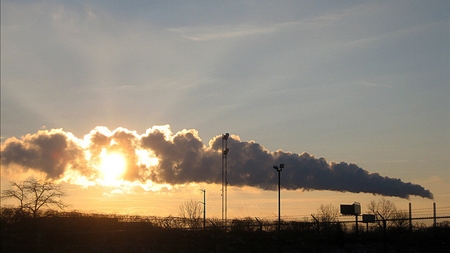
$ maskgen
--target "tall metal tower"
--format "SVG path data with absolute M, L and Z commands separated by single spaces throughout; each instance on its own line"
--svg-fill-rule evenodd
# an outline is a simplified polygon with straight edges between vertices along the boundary
M 227 155 L 229 151 L 229 149 L 227 146 L 227 142 L 229 135 L 229 133 L 227 133 L 222 135 L 222 223 L 226 223 L 227 219 L 227 187 L 228 183 L 227 178 Z

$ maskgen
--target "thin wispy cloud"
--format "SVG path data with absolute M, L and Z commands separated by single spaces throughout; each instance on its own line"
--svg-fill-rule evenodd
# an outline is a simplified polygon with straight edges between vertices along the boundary
M 384 84 L 371 82 L 367 81 L 359 81 L 358 84 L 365 86 L 372 87 L 389 88 L 394 88 L 392 87 Z
M 248 27 L 244 26 L 234 27 L 219 26 L 215 27 L 198 27 L 172 28 L 168 31 L 175 33 L 184 38 L 195 41 L 207 41 L 223 39 L 228 39 L 245 36 L 259 34 L 266 34 L 275 31 L 272 27 L 263 28 L 265 27 Z

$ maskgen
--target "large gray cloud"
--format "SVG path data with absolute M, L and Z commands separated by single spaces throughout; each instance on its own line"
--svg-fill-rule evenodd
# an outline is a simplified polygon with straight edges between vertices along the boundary
M 87 168 L 82 149 L 79 145 L 69 138 L 68 134 L 61 130 L 54 130 L 50 131 L 40 131 L 35 134 L 28 134 L 20 139 L 12 138 L 6 140 L 1 149 L 1 161 L 2 169 L 19 169 L 19 172 L 31 169 L 43 172 L 50 178 L 57 178 L 61 176 L 67 168 L 71 167 L 81 172 L 87 172 L 85 169 Z
M 76 138 L 61 130 L 43 131 L 25 136 L 21 139 L 11 138 L 6 140 L 1 149 L 1 166 L 10 170 L 18 167 L 24 170 L 29 169 L 44 172 L 50 178 L 61 178 L 67 169 L 78 170 L 80 174 L 95 177 L 97 172 L 90 166 L 97 162 L 103 149 L 120 152 L 127 158 L 127 170 L 124 176 L 124 180 L 144 182 L 148 180 L 158 183 L 181 184 L 194 182 L 221 183 L 222 149 L 222 136 L 217 136 L 211 139 L 208 146 L 203 143 L 196 130 L 185 130 L 172 134 L 167 126 L 148 129 L 146 133 L 141 135 L 120 127 L 112 132 L 103 128 L 96 128 L 88 135 L 89 145 L 82 148 Z M 241 141 L 238 135 L 231 135 L 227 142 L 230 151 L 228 155 L 228 184 L 239 187 L 249 186 L 267 190 L 275 190 L 277 186 L 277 173 L 272 167 L 281 163 L 285 164 L 281 178 L 282 187 L 289 190 L 325 190 L 360 193 L 360 192 L 405 198 L 413 195 L 433 199 L 432 193 L 419 185 L 405 182 L 399 179 L 382 176 L 377 173 L 371 173 L 355 164 L 343 162 L 337 163 L 329 162 L 324 158 L 318 158 L 306 152 L 299 154 L 278 150 L 273 153 L 254 141 Z M 160 161 L 157 165 L 149 165 L 139 164 L 137 150 L 146 150 Z M 91 155 L 89 162 L 83 154 L 87 149 Z

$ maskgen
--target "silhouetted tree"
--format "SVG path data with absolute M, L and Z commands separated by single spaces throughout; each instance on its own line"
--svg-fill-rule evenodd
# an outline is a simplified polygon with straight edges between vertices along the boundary
M 336 222 L 338 221 L 339 213 L 339 208 L 331 204 L 325 205 L 322 204 L 318 209 L 317 217 L 320 222 L 325 222 L 327 223 Z
M 10 188 L 2 191 L 1 199 L 7 199 L 12 198 L 19 201 L 19 209 L 22 214 L 31 213 L 32 217 L 34 218 L 38 216 L 38 212 L 44 207 L 56 207 L 60 209 L 67 207 L 67 206 L 62 200 L 63 197 L 67 196 L 66 192 L 62 189 L 61 185 L 56 184 L 50 181 L 40 180 L 32 177 L 21 182 L 10 182 Z
M 200 226 L 200 217 L 202 213 L 202 209 L 200 203 L 191 199 L 191 200 L 187 201 L 180 205 L 180 215 L 183 220 L 187 222 L 187 226 L 190 228 L 196 228 Z
M 373 201 L 371 201 L 367 206 L 368 209 L 370 213 L 375 215 L 379 221 L 383 219 L 383 218 L 386 220 L 394 218 L 395 214 L 397 213 L 397 209 L 394 203 L 384 198 L 383 198 L 378 201 L 379 202 Z M 378 221 L 378 225 L 382 228 L 382 223 Z
M 409 225 L 409 221 L 408 217 L 409 217 L 408 213 L 404 211 L 397 211 L 392 215 L 391 219 L 393 219 L 391 224 L 394 228 L 399 229 L 403 229 L 403 230 L 407 229 Z
M 320 222 L 316 225 L 320 226 L 317 228 L 320 229 L 324 231 L 328 231 L 332 229 L 338 221 L 339 211 L 340 213 L 339 208 L 331 204 L 325 205 L 322 204 L 318 209 L 318 213 L 316 215 L 316 219 Z

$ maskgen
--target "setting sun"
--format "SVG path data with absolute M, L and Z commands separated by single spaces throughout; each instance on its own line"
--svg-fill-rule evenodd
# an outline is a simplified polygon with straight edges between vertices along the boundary
M 103 178 L 107 183 L 111 183 L 111 182 L 119 179 L 124 173 L 126 169 L 126 160 L 124 156 L 122 154 L 118 153 L 109 153 L 105 151 L 107 150 L 103 150 L 101 154 L 101 163 L 99 167 L 100 172 L 103 174 Z

